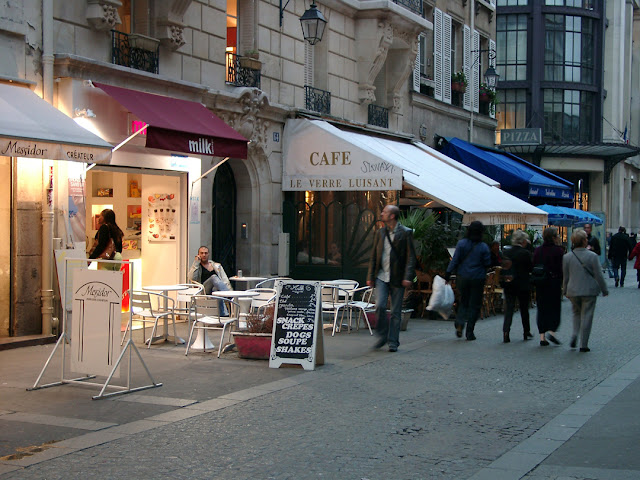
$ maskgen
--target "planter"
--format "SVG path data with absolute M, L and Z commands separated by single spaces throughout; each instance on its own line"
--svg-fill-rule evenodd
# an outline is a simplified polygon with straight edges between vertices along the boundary
M 488 103 L 490 102 L 490 98 L 488 94 L 480 94 L 479 97 L 479 101 L 484 103 Z
M 253 70 L 261 70 L 262 63 L 260 60 L 250 57 L 244 57 L 240 56 L 242 57 L 238 57 L 238 61 L 241 68 L 243 68 Z
M 268 360 L 270 355 L 272 333 L 260 333 L 234 332 L 233 334 L 236 347 L 241 358 L 252 359 Z
M 452 91 L 460 92 L 461 93 L 465 93 L 466 91 L 466 86 L 464 83 L 460 82 L 452 82 L 451 87 Z
M 160 45 L 160 41 L 154 38 L 139 34 L 133 33 L 128 35 L 128 39 L 130 47 L 139 49 L 147 51 L 156 52 L 159 45 Z
M 403 309 L 401 312 L 401 331 L 407 331 L 409 319 L 414 310 L 412 309 Z M 367 312 L 367 317 L 372 329 L 375 329 L 377 325 L 377 320 L 375 312 Z M 387 318 L 390 319 L 390 312 L 387 312 Z

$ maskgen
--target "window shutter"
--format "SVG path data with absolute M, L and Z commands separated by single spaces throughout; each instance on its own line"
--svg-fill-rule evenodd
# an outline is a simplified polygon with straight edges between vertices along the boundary
M 463 50 L 464 48 L 463 57 L 463 71 L 466 77 L 468 82 L 470 78 L 471 62 L 471 31 L 470 26 L 464 25 L 463 36 Z M 471 110 L 471 89 L 468 87 L 463 97 L 463 105 L 466 110 Z
M 443 12 L 438 9 L 434 9 L 434 79 L 435 83 L 434 98 L 438 100 L 443 100 L 443 37 L 442 39 L 443 31 Z
M 423 34 L 418 35 L 418 40 L 417 44 L 418 50 L 415 62 L 413 73 L 413 91 L 420 91 L 420 83 L 421 59 L 424 54 L 422 51 L 422 40 Z
M 304 42 L 305 48 L 304 82 L 304 85 L 309 86 L 314 86 L 314 50 L 315 46 L 311 45 L 307 42 Z
M 258 46 L 255 41 L 255 13 L 253 0 L 238 0 L 237 6 L 238 14 L 237 12 L 238 17 L 237 21 L 238 25 L 238 44 L 237 53 L 240 55 L 244 55 L 247 50 L 258 50 Z
M 488 43 L 490 52 L 491 54 L 491 51 L 496 52 L 496 43 L 493 39 L 489 39 Z M 489 110 L 489 113 L 491 118 L 495 118 L 495 104 L 493 104 Z M 489 58 L 489 65 L 495 68 L 496 66 L 496 59 L 495 57 L 493 58 Z
M 479 62 L 473 62 L 473 66 L 471 74 L 471 78 L 469 82 L 469 86 L 471 87 L 471 104 L 474 112 L 479 112 L 479 85 L 480 81 L 479 74 Z M 480 46 L 480 35 L 478 31 L 474 30 L 473 32 L 472 45 L 472 50 L 476 51 L 475 55 L 479 54 Z
M 450 104 L 452 95 L 451 90 L 451 78 L 452 74 L 451 67 L 451 51 L 452 17 L 446 14 L 443 14 L 443 61 L 442 75 L 443 79 L 443 101 Z

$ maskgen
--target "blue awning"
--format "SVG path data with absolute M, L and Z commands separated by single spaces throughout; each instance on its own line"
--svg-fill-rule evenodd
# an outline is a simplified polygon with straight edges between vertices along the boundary
M 487 176 L 499 182 L 502 189 L 511 194 L 525 200 L 535 197 L 560 201 L 572 201 L 574 196 L 574 184 L 564 179 L 511 154 L 472 144 L 456 138 L 442 138 L 441 149 L 442 153 Z
M 602 219 L 591 213 L 590 212 L 567 207 L 548 205 L 540 205 L 538 208 L 548 213 L 548 219 L 549 225 L 566 226 L 573 226 L 590 223 L 591 224 L 599 225 L 603 223 Z

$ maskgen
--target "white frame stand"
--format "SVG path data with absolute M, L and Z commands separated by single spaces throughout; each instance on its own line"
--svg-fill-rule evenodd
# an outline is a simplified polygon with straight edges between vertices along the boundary
M 83 377 L 70 379 L 65 377 L 66 344 L 70 342 L 71 337 L 67 330 L 68 326 L 67 317 L 67 308 L 65 296 L 68 277 L 67 262 L 72 261 L 78 262 L 78 258 L 65 258 L 64 284 L 60 288 L 63 310 L 63 331 L 54 348 L 34 384 L 31 388 L 26 389 L 30 391 L 68 384 L 90 385 L 101 387 L 99 394 L 91 397 L 96 400 L 157 387 L 164 385 L 155 381 L 132 339 L 132 321 L 133 311 L 129 309 L 128 329 L 129 333 L 128 338 L 118 358 L 104 384 L 86 381 L 97 377 L 94 375 L 87 375 Z M 62 367 L 59 381 L 43 385 L 39 384 L 53 357 L 60 345 L 62 345 Z M 151 384 L 138 387 L 131 387 L 131 375 L 133 355 L 134 351 L 149 377 Z M 129 357 L 126 385 L 111 385 L 111 381 L 122 360 L 128 351 Z M 129 279 L 130 291 L 132 288 L 134 263 L 129 262 Z M 97 262 L 116 263 L 112 260 L 94 259 Z M 114 392 L 105 393 L 107 388 L 119 390 Z

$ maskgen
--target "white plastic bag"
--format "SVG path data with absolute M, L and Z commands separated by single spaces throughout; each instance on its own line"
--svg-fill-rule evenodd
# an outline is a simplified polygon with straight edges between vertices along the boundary
M 453 290 L 450 285 L 447 284 L 443 278 L 438 275 L 436 275 L 433 281 L 432 288 L 432 293 L 426 310 L 438 312 L 446 321 L 448 319 L 452 311 L 455 298 Z

